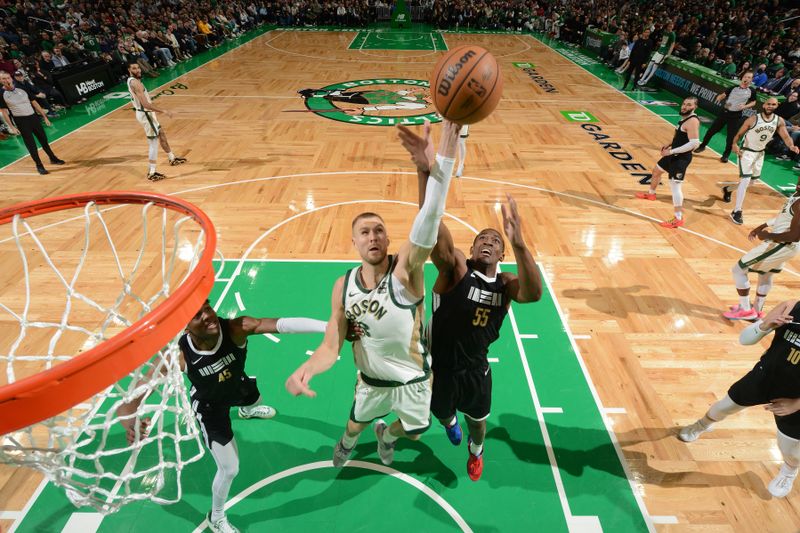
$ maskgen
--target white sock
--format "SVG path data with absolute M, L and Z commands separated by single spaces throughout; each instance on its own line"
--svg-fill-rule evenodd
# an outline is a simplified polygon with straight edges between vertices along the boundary
M 358 441 L 359 435 L 350 436 L 346 430 L 343 436 L 342 435 L 341 441 L 343 446 L 348 449 L 352 449 Z
M 387 427 L 383 434 L 383 442 L 390 445 L 396 442 L 399 438 L 399 437 L 392 434 L 391 431 L 391 427 Z
M 212 442 L 210 450 L 213 457 L 217 465 L 217 471 L 212 484 L 212 498 L 211 521 L 214 522 L 224 517 L 224 506 L 228 496 L 230 488 L 235 477 L 238 473 L 239 467 L 238 453 L 233 439 L 229 443 L 223 446 L 216 442 Z
M 149 166 L 149 174 L 151 175 L 155 173 L 156 171 L 156 164 L 154 163 L 150 163 Z
M 175 156 L 173 152 L 169 152 L 168 155 L 167 153 L 169 161 L 173 161 L 175 158 Z
M 764 307 L 765 303 L 766 296 L 763 296 L 759 294 L 757 294 L 755 300 L 755 306 L 756 311 L 762 311 Z
M 744 199 L 746 195 L 746 192 L 751 180 L 749 176 L 741 178 L 737 189 L 736 200 L 734 211 L 741 211 L 742 209 Z
M 739 296 L 739 304 L 740 308 L 746 310 L 750 310 L 751 306 L 749 298 L 749 295 L 745 296 Z
M 479 457 L 482 452 L 483 448 L 483 444 L 477 444 L 473 442 L 469 442 L 469 450 L 471 454 L 477 457 L 478 455 Z
M 682 220 L 682 212 L 676 211 L 675 214 L 675 218 L 678 220 Z
M 453 427 L 458 421 L 456 415 L 453 415 L 452 419 L 450 421 L 447 425 L 448 429 L 450 427 Z

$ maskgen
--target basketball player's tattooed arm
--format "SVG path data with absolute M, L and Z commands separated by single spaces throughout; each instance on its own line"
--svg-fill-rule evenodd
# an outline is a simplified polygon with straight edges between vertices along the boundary
M 732 149 L 735 154 L 740 155 L 741 151 L 739 144 L 740 140 L 753 125 L 757 119 L 757 115 L 753 115 L 744 121 L 742 125 L 734 137 L 732 145 Z
M 521 224 L 516 202 L 511 195 L 507 193 L 508 206 L 502 205 L 503 226 L 506 236 L 510 242 L 517 262 L 518 276 L 508 273 L 502 274 L 506 280 L 506 290 L 509 297 L 519 303 L 525 303 L 537 301 L 542 297 L 542 283 L 538 267 L 523 238 Z
M 789 229 L 784 232 L 775 234 L 770 232 L 765 229 L 762 229 L 755 234 L 760 240 L 769 240 L 775 242 L 792 243 L 800 241 L 800 207 L 796 201 L 791 207 L 792 217 Z
M 330 318 L 327 324 L 323 341 L 306 362 L 301 365 L 287 380 L 285 385 L 288 392 L 296 396 L 301 394 L 311 397 L 315 397 L 317 393 L 309 388 L 309 382 L 316 375 L 326 371 L 335 363 L 339 354 L 348 329 L 348 322 L 346 318 L 343 303 L 344 277 L 340 277 L 335 283 L 332 293 L 332 309 Z
M 130 400 L 129 402 L 121 404 L 116 411 L 116 415 L 120 418 L 120 422 L 126 432 L 127 443 L 131 444 L 136 440 L 137 422 L 140 439 L 146 437 L 149 431 L 150 418 L 143 418 L 134 416 L 142 402 L 145 400 L 150 391 L 148 391 L 143 394 Z M 157 367 L 152 365 L 149 369 L 136 385 L 130 388 L 134 389 L 140 385 L 150 382 Z M 182 371 L 186 370 L 185 356 L 182 350 L 179 350 L 179 364 Z M 161 375 L 166 375 L 168 370 L 164 364 L 159 367 Z
M 426 121 L 423 127 L 423 136 L 419 136 L 406 126 L 398 126 L 398 134 L 402 144 L 410 154 L 411 158 L 417 169 L 418 179 L 418 202 L 421 209 L 424 202 L 430 170 L 435 158 L 435 153 L 431 136 L 431 124 Z M 453 237 L 443 221 L 439 224 L 437 240 L 430 257 L 441 277 L 458 280 L 465 275 L 467 269 L 465 255 L 455 248 Z
M 149 111 L 163 113 L 172 118 L 173 114 L 171 111 L 155 107 L 152 103 L 148 103 L 144 95 L 144 86 L 140 80 L 134 80 L 131 87 L 140 105 L 145 111 Z

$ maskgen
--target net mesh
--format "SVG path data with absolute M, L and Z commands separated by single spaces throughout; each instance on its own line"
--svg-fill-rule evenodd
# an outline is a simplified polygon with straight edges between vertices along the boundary
M 163 303 L 197 266 L 206 241 L 202 227 L 183 213 L 154 203 L 117 205 L 101 208 L 93 202 L 84 207 L 25 219 L 16 216 L 10 224 L 0 226 L 0 256 L 9 281 L 0 282 L 0 385 L 6 385 L 51 368 L 120 333 Z M 174 331 L 174 339 L 129 375 L 63 413 L 23 429 L 0 436 L 0 462 L 33 468 L 43 473 L 49 481 L 63 488 L 75 506 L 90 506 L 103 513 L 113 512 L 129 501 L 148 499 L 165 504 L 181 499 L 181 472 L 185 465 L 199 459 L 204 451 L 186 393 L 176 340 L 182 331 Z M 136 431 L 132 444 L 128 442 L 121 418 L 150 419 L 149 432 Z M 116 413 L 120 405 L 145 396 L 136 413 L 123 416 Z

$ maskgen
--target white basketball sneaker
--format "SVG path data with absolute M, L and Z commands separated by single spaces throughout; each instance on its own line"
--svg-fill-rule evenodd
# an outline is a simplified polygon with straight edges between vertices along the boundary
M 211 512 L 209 512 L 206 517 L 209 525 L 210 530 L 215 533 L 240 533 L 240 530 L 231 524 L 228 520 L 226 516 L 224 516 L 220 519 L 216 521 L 212 521 L 211 516 Z
M 798 473 L 798 469 L 789 467 L 784 462 L 778 474 L 768 485 L 768 490 L 773 497 L 782 498 L 788 495 L 792 488 L 795 479 Z
M 247 419 L 252 418 L 269 419 L 274 417 L 277 413 L 275 409 L 269 406 L 263 405 L 259 405 L 251 408 L 246 408 L 240 407 L 238 411 L 240 418 Z
M 377 450 L 382 463 L 387 466 L 393 462 L 393 458 L 395 446 L 396 443 L 388 444 L 384 442 L 383 437 L 384 433 L 388 428 L 385 422 L 381 419 L 375 423 L 374 428 L 377 440 Z
M 701 420 L 697 420 L 696 422 L 681 429 L 678 435 L 679 439 L 685 442 L 692 442 L 696 440 L 704 433 L 712 431 L 712 427 L 704 425 Z

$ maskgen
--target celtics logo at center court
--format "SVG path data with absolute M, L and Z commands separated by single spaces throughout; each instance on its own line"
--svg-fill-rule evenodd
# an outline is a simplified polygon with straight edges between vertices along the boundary
M 432 104 L 428 81 L 396 78 L 355 80 L 331 85 L 320 88 L 309 88 L 298 91 L 308 110 L 328 119 L 355 124 L 380 126 L 411 125 L 420 125 L 426 120 L 433 123 L 442 121 Z

